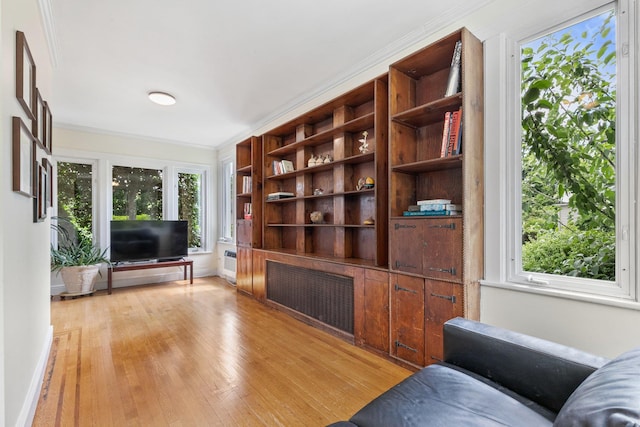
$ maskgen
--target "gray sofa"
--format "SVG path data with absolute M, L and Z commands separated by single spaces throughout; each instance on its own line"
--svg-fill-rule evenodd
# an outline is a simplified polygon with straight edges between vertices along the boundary
M 415 373 L 368 404 L 348 420 L 334 423 L 332 427 L 470 426 L 640 426 L 640 347 L 611 360 L 606 359 L 551 342 L 457 317 L 444 325 L 444 361 L 429 366 Z

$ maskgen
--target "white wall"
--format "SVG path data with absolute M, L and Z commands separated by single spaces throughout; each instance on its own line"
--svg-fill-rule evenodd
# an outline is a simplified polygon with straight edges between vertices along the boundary
M 98 216 L 97 235 L 99 242 L 108 242 L 108 219 L 105 214 L 108 208 L 108 196 L 105 191 L 110 190 L 111 165 L 134 165 L 144 167 L 164 167 L 164 165 L 201 165 L 209 168 L 205 184 L 205 202 L 208 207 L 205 221 L 211 225 L 207 237 L 207 250 L 189 255 L 194 261 L 194 276 L 201 277 L 217 274 L 218 266 L 216 242 L 217 234 L 217 172 L 216 168 L 217 154 L 215 150 L 192 146 L 186 146 L 126 136 L 60 128 L 54 128 L 55 137 L 54 158 L 69 157 L 92 159 L 97 160 L 97 211 L 101 212 Z M 128 272 L 120 272 L 113 275 L 113 288 L 148 283 L 155 283 L 182 279 L 183 270 L 181 266 L 163 269 L 140 270 Z M 53 274 L 51 278 L 51 292 L 55 295 L 65 290 L 59 275 Z M 106 266 L 101 277 L 98 278 L 97 289 L 106 289 L 107 283 Z
M 30 425 L 40 389 L 40 383 L 46 363 L 51 339 L 49 280 L 49 222 L 33 223 L 33 200 L 11 191 L 11 116 L 19 116 L 26 120 L 26 116 L 15 98 L 15 31 L 21 29 L 25 34 L 37 68 L 37 84 L 44 98 L 49 101 L 55 115 L 55 102 L 51 88 L 52 70 L 37 0 L 2 0 L 1 7 L 2 69 L 0 136 L 0 207 L 0 240 L 2 245 L 0 251 L 0 351 L 2 355 L 0 401 L 0 425 Z

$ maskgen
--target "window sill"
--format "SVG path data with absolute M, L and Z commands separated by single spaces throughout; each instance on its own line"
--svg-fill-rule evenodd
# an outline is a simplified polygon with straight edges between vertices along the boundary
M 640 302 L 634 300 L 630 298 L 625 299 L 623 298 L 610 297 L 564 290 L 547 288 L 543 288 L 536 286 L 514 283 L 498 282 L 487 280 L 481 280 L 480 283 L 483 286 L 508 290 L 516 292 L 520 292 L 540 295 L 557 298 L 566 299 L 621 308 L 640 311 Z

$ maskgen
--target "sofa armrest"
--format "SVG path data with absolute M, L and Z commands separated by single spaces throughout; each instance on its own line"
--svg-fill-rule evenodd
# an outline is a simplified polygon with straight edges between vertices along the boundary
M 461 318 L 456 318 L 444 323 L 444 362 L 463 368 L 489 379 L 557 413 L 577 386 L 594 371 L 605 364 L 609 360 L 570 347 L 489 325 Z

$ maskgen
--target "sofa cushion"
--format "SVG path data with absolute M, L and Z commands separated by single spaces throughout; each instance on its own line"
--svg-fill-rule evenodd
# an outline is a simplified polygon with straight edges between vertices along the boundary
M 558 414 L 554 426 L 558 427 L 579 426 L 587 427 L 604 426 L 612 427 L 619 426 L 640 426 L 640 348 L 625 353 L 611 361 L 585 379 L 585 381 L 576 388 Z
M 389 426 L 401 427 L 406 426 L 503 426 L 507 425 L 530 426 L 552 426 L 552 421 L 531 409 L 526 405 L 490 386 L 458 370 L 441 365 L 431 365 L 414 374 L 372 401 L 351 418 L 350 422 L 360 427 Z

